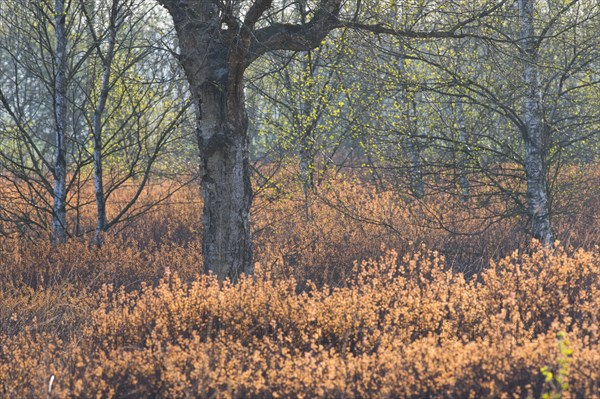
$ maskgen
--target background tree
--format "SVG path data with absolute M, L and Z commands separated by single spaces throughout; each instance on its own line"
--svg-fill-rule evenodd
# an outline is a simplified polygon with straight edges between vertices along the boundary
M 482 229 L 506 217 L 525 216 L 528 233 L 549 245 L 553 242 L 551 215 L 562 211 L 553 205 L 561 194 L 557 179 L 564 167 L 590 158 L 585 147 L 597 148 L 597 110 L 588 106 L 597 90 L 596 65 L 598 43 L 590 33 L 594 31 L 598 13 L 596 3 L 558 2 L 498 2 L 495 12 L 480 20 L 481 26 L 468 32 L 462 37 L 457 36 L 441 40 L 404 37 L 402 48 L 394 51 L 395 46 L 386 40 L 380 43 L 382 62 L 370 64 L 386 82 L 379 91 L 384 118 L 370 118 L 372 143 L 370 147 L 380 169 L 390 176 L 404 170 L 401 157 L 390 155 L 401 151 L 392 149 L 402 144 L 389 132 L 405 132 L 398 137 L 406 137 L 406 123 L 398 123 L 401 118 L 392 96 L 406 86 L 418 95 L 414 97 L 418 112 L 416 123 L 420 130 L 412 135 L 426 145 L 420 157 L 429 193 L 455 194 L 470 211 L 477 210 L 482 218 Z M 431 215 L 434 223 L 460 233 L 439 215 Z M 398 57 L 408 60 L 402 74 L 393 67 Z M 394 113 L 400 118 L 395 122 Z
M 65 20 L 69 39 L 66 56 L 66 102 L 61 104 L 65 114 L 64 156 L 59 159 L 65 163 L 64 222 L 71 221 L 71 227 L 64 229 L 65 236 L 85 234 L 89 228 L 80 226 L 80 214 L 88 205 L 97 204 L 96 238 L 99 243 L 101 233 L 118 224 L 148 210 L 152 204 L 140 200 L 153 174 L 167 171 L 161 163 L 168 151 L 185 144 L 187 132 L 184 126 L 188 105 L 187 96 L 181 86 L 180 70 L 170 55 L 173 38 L 169 26 L 160 22 L 162 9 L 150 3 L 131 0 L 110 0 L 94 1 L 72 0 L 66 9 Z M 3 78 L 0 84 L 2 99 L 0 126 L 3 143 L 0 154 L 3 181 L 11 184 L 13 197 L 2 205 L 3 218 L 23 233 L 29 229 L 41 232 L 46 230 L 48 214 L 52 218 L 56 213 L 49 199 L 56 197 L 54 163 L 57 142 L 50 139 L 50 133 L 43 122 L 45 115 L 54 115 L 55 81 L 53 64 L 56 58 L 53 14 L 44 2 L 11 2 L 2 3 L 4 10 L 0 21 L 6 29 L 0 38 Z M 115 215 L 106 215 L 105 204 L 116 192 L 132 186 L 133 195 L 125 200 Z M 189 176 L 172 186 L 158 202 L 189 181 Z M 86 187 L 91 178 L 95 180 L 95 193 L 91 197 Z M 70 218 L 66 218 L 67 209 L 74 211 Z
M 67 9 L 63 0 L 55 0 L 53 13 L 54 17 L 55 48 L 54 77 L 54 88 L 53 97 L 54 101 L 55 141 L 53 175 L 54 181 L 53 202 L 53 221 L 52 238 L 53 242 L 65 242 L 67 235 L 66 205 L 67 197 L 67 164 L 66 160 L 67 140 L 67 55 L 67 36 L 66 27 Z
M 364 106 L 369 97 L 357 89 L 353 74 L 359 74 L 359 65 L 351 71 L 346 67 L 353 54 L 351 32 L 340 30 L 326 38 L 319 48 L 305 52 L 274 52 L 254 63 L 248 74 L 249 109 L 253 117 L 249 124 L 257 127 L 251 136 L 254 151 L 263 151 L 272 161 L 282 159 L 293 164 L 292 169 L 297 170 L 297 176 L 287 168 L 286 178 L 297 178 L 300 182 L 304 193 L 306 218 L 310 218 L 310 197 L 324 179 L 330 167 L 340 168 L 351 155 L 359 135 L 357 119 L 360 115 L 360 105 Z M 358 104 L 350 104 L 354 92 L 361 93 L 355 99 L 360 100 Z

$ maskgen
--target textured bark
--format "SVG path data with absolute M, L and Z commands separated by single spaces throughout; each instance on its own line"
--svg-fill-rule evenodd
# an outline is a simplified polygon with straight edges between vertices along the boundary
M 549 245 L 553 245 L 554 237 L 551 225 L 551 210 L 547 178 L 546 151 L 541 103 L 542 99 L 538 66 L 538 40 L 535 36 L 534 19 L 535 0 L 519 0 L 519 4 L 521 31 L 521 40 L 525 88 L 524 138 L 525 144 L 525 167 L 527 182 L 528 215 L 530 219 L 532 235 L 543 243 Z
M 226 44 L 216 6 L 205 3 L 185 10 L 169 8 L 173 16 L 182 52 L 181 61 L 188 79 L 196 108 L 197 122 L 197 137 L 200 154 L 200 167 L 202 194 L 204 202 L 203 217 L 203 251 L 205 272 L 213 272 L 221 280 L 228 278 L 235 282 L 242 272 L 252 273 L 252 247 L 249 217 L 252 194 L 249 172 L 247 122 L 242 81 L 244 68 L 244 59 Z
M 260 29 L 254 29 L 255 24 L 272 5 L 271 0 L 256 0 L 247 9 L 243 17 L 235 10 L 239 4 L 231 8 L 219 2 L 203 2 L 187 0 L 158 0 L 172 15 L 181 50 L 180 61 L 185 71 L 196 107 L 197 117 L 197 136 L 200 153 L 200 167 L 203 202 L 203 251 L 205 272 L 213 272 L 221 280 L 228 278 L 235 282 L 240 274 L 252 272 L 252 246 L 249 216 L 252 199 L 252 190 L 250 182 L 248 124 L 245 106 L 243 78 L 245 69 L 258 57 L 266 52 L 279 49 L 308 50 L 316 47 L 334 26 L 340 5 L 340 0 L 323 1 L 309 22 L 297 25 L 274 23 Z
M 55 143 L 53 169 L 54 186 L 53 191 L 53 214 L 52 243 L 66 242 L 67 236 L 66 205 L 66 180 L 67 176 L 66 163 L 66 147 L 67 103 L 66 94 L 67 90 L 66 71 L 67 66 L 66 61 L 66 50 L 67 40 L 65 30 L 65 9 L 63 0 L 55 0 L 55 34 L 56 46 L 55 63 L 54 100 L 55 124 Z
M 198 116 L 198 137 L 201 165 L 202 194 L 204 202 L 203 219 L 204 231 L 203 244 L 204 264 L 205 272 L 213 272 L 221 279 L 228 278 L 235 282 L 241 272 L 252 274 L 252 245 L 249 218 L 252 195 L 250 176 L 246 110 L 243 103 L 242 85 L 238 82 L 232 90 L 236 92 L 228 95 L 228 86 L 209 84 L 201 85 L 192 89 L 196 101 Z
M 204 201 L 203 220 L 204 229 L 203 248 L 205 273 L 211 271 L 221 279 L 228 278 L 235 282 L 241 272 L 252 273 L 252 245 L 249 218 L 252 194 L 249 171 L 247 124 L 244 107 L 237 109 L 237 117 L 231 119 L 224 115 L 227 111 L 227 102 L 222 100 L 224 93 L 217 87 L 209 87 L 193 89 L 197 101 L 199 122 L 198 135 L 201 163 L 202 196 Z M 219 105 L 215 109 L 209 106 L 212 102 Z M 202 113 L 208 117 L 201 118 Z

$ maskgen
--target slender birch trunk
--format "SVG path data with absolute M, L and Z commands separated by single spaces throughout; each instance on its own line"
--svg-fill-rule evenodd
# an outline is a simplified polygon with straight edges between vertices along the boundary
M 309 123 L 311 109 L 311 105 L 312 100 L 307 100 L 302 98 L 300 107 L 301 119 L 299 124 L 300 150 L 300 170 L 305 198 L 305 209 L 306 219 L 309 220 L 310 215 L 309 198 L 310 192 L 314 187 L 314 127 L 311 121 Z M 305 55 L 305 58 L 301 58 L 300 63 L 302 73 L 312 76 L 312 55 L 309 50 Z M 305 2 L 297 2 L 297 6 L 300 17 L 302 23 L 306 23 L 307 10 Z
M 406 128 L 406 132 L 407 136 L 405 141 L 408 148 L 408 153 L 411 162 L 410 173 L 410 183 L 412 194 L 417 198 L 422 198 L 424 195 L 424 187 L 420 147 L 418 142 L 418 138 L 415 137 L 417 132 L 416 107 L 416 103 L 409 93 L 406 83 L 403 86 L 399 94 L 399 100 L 403 114 L 403 118 Z M 404 56 L 398 56 L 398 66 L 401 75 L 404 75 L 406 68 Z
M 532 235 L 546 245 L 553 245 L 554 237 L 551 225 L 551 209 L 547 176 L 546 154 L 542 110 L 541 106 L 542 96 L 539 78 L 538 61 L 538 50 L 539 40 L 535 37 L 534 18 L 535 0 L 519 0 L 519 6 L 521 30 L 521 41 L 524 72 L 524 81 L 526 86 L 525 101 L 525 112 L 524 116 L 525 128 L 523 132 L 526 152 L 525 159 L 525 168 L 527 183 L 528 214 L 531 222 L 531 229 Z
M 469 150 L 468 143 L 468 134 L 466 126 L 463 103 L 461 99 L 459 99 L 457 105 L 457 114 L 459 126 L 459 155 L 458 159 L 459 179 L 459 183 L 461 194 L 461 202 L 467 202 L 470 195 L 470 186 L 468 178 L 467 170 L 466 170 L 468 155 L 467 151 Z
M 410 181 L 412 194 L 417 198 L 423 198 L 425 194 L 420 144 L 417 136 L 418 130 L 418 125 L 416 113 L 416 102 L 412 99 L 409 98 L 409 93 L 405 90 L 402 95 L 404 98 L 404 104 L 405 120 L 407 124 L 407 130 L 408 136 L 406 139 L 411 164 L 410 169 Z
M 54 100 L 55 124 L 55 143 L 53 167 L 54 188 L 53 189 L 53 207 L 52 242 L 55 243 L 65 242 L 67 238 L 66 203 L 66 185 L 67 173 L 66 158 L 67 90 L 66 70 L 67 66 L 66 59 L 66 55 L 67 39 L 65 30 L 66 18 L 65 9 L 63 0 L 55 0 L 54 12 L 55 14 L 55 34 L 56 46 L 55 63 Z
M 310 208 L 310 195 L 314 187 L 314 160 L 312 148 L 308 143 L 306 143 L 307 138 L 303 138 L 300 150 L 300 173 L 305 201 L 304 205 L 305 209 L 305 217 L 307 221 L 310 220 L 311 215 Z
M 300 161 L 300 175 L 302 183 L 305 200 L 305 216 L 306 220 L 310 220 L 310 194 L 314 187 L 314 167 L 315 163 L 314 156 L 314 126 L 310 118 L 311 107 L 310 100 L 302 99 L 300 106 L 300 116 L 298 124 L 300 143 L 299 155 Z M 300 61 L 302 73 L 312 75 L 310 62 L 304 59 Z M 307 57 L 310 57 L 310 52 L 307 52 Z M 303 11 L 301 15 L 306 15 Z
M 94 241 L 97 245 L 101 244 L 103 239 L 102 235 L 107 227 L 106 204 L 106 200 L 104 192 L 103 175 L 103 142 L 102 138 L 103 130 L 103 117 L 110 90 L 110 85 L 112 66 L 114 55 L 117 30 L 116 24 L 118 0 L 114 0 L 111 9 L 107 51 L 102 58 L 104 70 L 101 85 L 100 96 L 93 117 L 93 132 L 92 132 L 94 147 L 93 156 L 94 176 L 94 186 L 97 215 L 97 220 Z

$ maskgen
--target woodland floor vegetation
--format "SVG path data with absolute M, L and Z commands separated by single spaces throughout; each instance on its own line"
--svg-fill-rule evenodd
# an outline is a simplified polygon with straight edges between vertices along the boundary
M 350 179 L 334 179 L 318 188 L 308 203 L 301 190 L 283 195 L 278 185 L 258 190 L 253 210 L 256 273 L 232 285 L 201 274 L 201 209 L 196 188 L 190 186 L 109 237 L 101 248 L 76 238 L 63 245 L 52 246 L 47 239 L 3 238 L 0 242 L 0 396 L 8 398 L 122 397 L 329 398 L 472 398 L 479 397 L 556 398 L 600 398 L 600 250 L 600 201 L 598 169 L 589 173 L 588 193 L 564 200 L 565 213 L 556 215 L 557 236 L 562 242 L 552 251 L 529 241 L 519 219 L 500 220 L 479 236 L 460 235 L 424 223 L 428 209 L 447 209 L 446 216 L 468 230 L 482 224 L 475 216 L 438 198 L 417 201 Z
M 600 1 L 526 0 L 289 1 L 257 0 L 0 0 L 0 398 L 596 398 L 600 399 L 600 78 Z

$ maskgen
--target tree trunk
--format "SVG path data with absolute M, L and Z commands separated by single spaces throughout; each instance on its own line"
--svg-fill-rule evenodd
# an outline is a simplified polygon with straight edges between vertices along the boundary
M 249 218 L 252 195 L 252 189 L 250 181 L 248 123 L 243 88 L 244 59 L 223 43 L 219 19 L 202 21 L 202 30 L 199 34 L 197 25 L 178 20 L 179 15 L 175 12 L 174 19 L 182 51 L 181 62 L 185 71 L 196 108 L 197 138 L 200 154 L 201 190 L 204 204 L 203 213 L 203 245 L 204 271 L 214 273 L 221 281 L 228 278 L 235 283 L 241 273 L 251 274 L 252 270 L 252 248 Z M 205 15 L 217 15 L 207 11 Z
M 551 225 L 551 215 L 548 184 L 547 179 L 546 151 L 541 103 L 542 99 L 537 62 L 538 58 L 538 40 L 535 36 L 534 27 L 534 10 L 535 0 L 519 0 L 519 6 L 521 25 L 521 40 L 524 69 L 525 94 L 524 137 L 526 154 L 525 159 L 525 168 L 527 184 L 528 215 L 531 222 L 531 232 L 534 237 L 544 244 L 553 245 L 554 237 Z
M 418 133 L 416 102 L 412 99 L 409 106 L 407 104 L 407 121 L 409 129 L 409 135 L 407 139 L 408 148 L 411 161 L 410 176 L 412 195 L 419 199 L 423 198 L 425 194 L 421 154 L 421 146 L 418 137 L 415 137 Z
M 300 174 L 305 201 L 304 205 L 305 209 L 305 218 L 308 222 L 311 216 L 310 209 L 310 195 L 314 188 L 314 164 L 313 149 L 305 142 L 306 138 L 301 142 L 300 155 Z
M 100 94 L 93 118 L 93 130 L 92 134 L 94 146 L 93 155 L 94 177 L 94 188 L 97 214 L 96 229 L 94 239 L 95 245 L 101 245 L 103 240 L 102 236 L 107 227 L 106 202 L 103 179 L 103 156 L 102 152 L 103 146 L 103 126 L 102 119 L 106 106 L 110 90 L 110 82 L 114 55 L 117 30 L 116 21 L 118 9 L 118 1 L 114 0 L 112 4 L 110 18 L 110 24 L 108 34 L 108 47 L 105 55 L 99 54 L 103 62 L 104 70 L 102 78 Z M 100 44 L 97 42 L 97 48 L 100 53 Z
M 269 51 L 281 50 L 306 51 L 317 47 L 337 24 L 337 15 L 341 6 L 341 0 L 328 0 L 320 2 L 311 20 L 304 24 L 295 24 L 271 22 L 255 30 L 255 25 L 262 19 L 263 24 L 271 18 L 263 15 L 273 7 L 271 0 L 257 0 L 247 6 L 237 2 L 230 3 L 183 0 L 158 0 L 172 15 L 181 51 L 179 60 L 184 69 L 196 108 L 198 145 L 200 152 L 200 168 L 203 202 L 203 246 L 204 268 L 206 272 L 213 272 L 221 280 L 228 278 L 235 282 L 241 273 L 252 273 L 252 248 L 249 216 L 252 197 L 252 189 L 250 181 L 248 125 L 244 96 L 243 75 L 246 68 L 261 55 Z
M 408 89 L 408 83 L 402 83 L 398 100 L 401 106 L 403 116 L 403 120 L 405 124 L 405 132 L 406 136 L 405 141 L 411 163 L 410 170 L 410 188 L 413 196 L 421 199 L 424 195 L 424 187 L 420 147 L 417 136 L 418 130 L 416 111 L 416 103 L 414 99 L 414 93 L 410 93 Z M 401 55 L 398 58 L 398 68 L 403 79 L 406 72 L 405 57 Z
M 64 4 L 63 0 L 55 0 L 55 35 L 56 43 L 55 66 L 54 99 L 55 125 L 55 141 L 53 173 L 54 182 L 53 197 L 53 215 L 52 242 L 55 243 L 65 242 L 67 238 L 66 205 L 66 180 L 67 176 L 66 159 L 66 133 L 67 117 L 66 112 L 67 105 L 66 94 L 67 90 L 66 73 L 66 45 L 65 20 L 66 18 Z
M 300 174 L 305 200 L 305 217 L 307 221 L 310 220 L 310 194 L 314 188 L 314 168 L 315 164 L 314 149 L 314 130 L 316 123 L 311 122 L 310 116 L 312 105 L 311 99 L 301 99 L 300 107 L 300 118 L 298 118 L 299 142 Z M 307 60 L 300 61 L 302 74 L 312 74 L 310 65 Z
M 469 146 L 468 145 L 468 133 L 466 127 L 464 111 L 462 99 L 459 99 L 457 105 L 457 114 L 459 125 L 459 155 L 458 153 L 459 184 L 461 193 L 460 197 L 462 202 L 467 203 L 470 195 L 470 188 L 467 171 L 466 169 L 467 165 Z
M 252 248 L 249 218 L 252 196 L 252 189 L 250 181 L 247 123 L 243 94 L 241 88 L 235 98 L 237 105 L 229 103 L 225 88 L 209 84 L 205 84 L 192 89 L 197 107 L 197 133 L 201 165 L 200 169 L 203 201 L 203 252 L 205 272 L 212 272 L 221 280 L 228 278 L 235 283 L 241 273 L 252 274 Z
M 94 239 L 94 243 L 99 246 L 102 242 L 102 235 L 105 230 L 107 225 L 106 208 L 106 202 L 103 185 L 103 173 L 102 150 L 102 138 L 100 130 L 96 130 L 98 124 L 102 122 L 94 123 L 93 141 L 94 143 L 93 162 L 94 166 L 94 186 L 97 216 L 96 227 Z
M 305 216 L 307 221 L 310 220 L 310 208 L 309 201 L 310 193 L 314 188 L 314 129 L 315 125 L 310 120 L 310 115 L 313 102 L 311 98 L 305 99 L 301 96 L 300 113 L 301 117 L 298 122 L 300 143 L 300 149 L 299 153 L 300 159 L 300 171 L 305 199 Z M 313 77 L 312 64 L 312 55 L 309 50 L 300 59 L 300 69 L 302 74 L 306 74 Z M 307 11 L 305 2 L 297 2 L 297 6 L 302 23 L 306 23 Z M 311 89 L 312 84 L 308 86 Z

